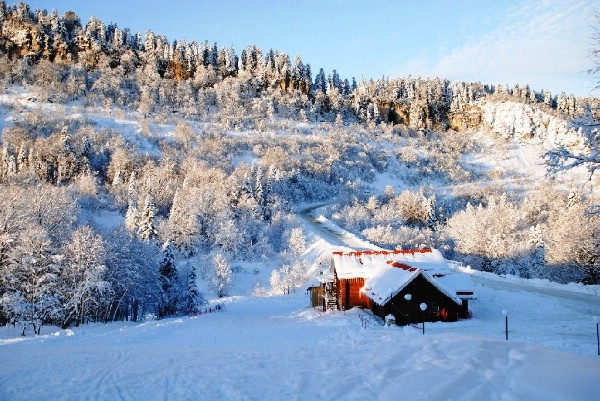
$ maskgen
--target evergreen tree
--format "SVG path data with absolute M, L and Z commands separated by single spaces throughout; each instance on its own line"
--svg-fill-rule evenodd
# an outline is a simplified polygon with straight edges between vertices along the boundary
M 203 300 L 197 286 L 197 270 L 195 265 L 191 265 L 190 268 L 187 279 L 187 290 L 185 296 L 185 303 L 184 307 L 183 312 L 189 315 L 194 314 L 198 312 L 203 302 Z
M 158 313 L 159 318 L 175 315 L 177 311 L 178 296 L 177 291 L 177 270 L 174 263 L 174 258 L 172 248 L 170 242 L 168 241 L 163 244 L 163 257 L 159 272 L 160 285 L 161 291 L 160 296 L 161 298 Z
M 327 89 L 327 79 L 324 71 L 323 68 L 320 68 L 319 73 L 316 75 L 315 80 L 315 91 L 319 91 L 324 94 L 326 93 Z
M 138 237 L 144 241 L 148 242 L 156 238 L 158 233 L 156 228 L 155 215 L 155 207 L 153 199 L 151 195 L 147 195 L 145 201 L 143 208 L 139 211 L 138 230 Z
M 133 206 L 137 208 L 138 190 L 138 185 L 135 171 L 132 171 L 129 178 L 128 189 L 128 203 L 133 205 Z
M 131 235 L 135 235 L 138 231 L 139 219 L 139 213 L 137 208 L 132 201 L 130 202 L 126 211 L 124 224 L 126 228 L 130 233 Z
M 25 335 L 25 330 L 29 325 L 33 326 L 34 334 L 40 334 L 42 323 L 47 323 L 60 307 L 59 301 L 56 296 L 58 275 L 60 268 L 57 257 L 52 256 L 52 245 L 47 233 L 41 226 L 30 226 L 21 232 L 10 253 L 6 266 L 2 266 L 2 274 L 0 274 L 0 280 L 4 285 L 4 294 L 0 298 L 0 305 L 5 313 L 10 314 L 12 324 L 22 324 L 22 335 Z

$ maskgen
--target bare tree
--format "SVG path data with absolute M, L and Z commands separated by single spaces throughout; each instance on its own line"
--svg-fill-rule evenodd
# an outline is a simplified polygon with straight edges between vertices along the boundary
M 545 156 L 549 167 L 550 172 L 555 173 L 564 170 L 576 167 L 583 166 L 588 169 L 591 178 L 596 171 L 600 166 L 600 123 L 591 119 L 591 121 L 583 124 L 583 150 L 574 150 L 562 146 L 548 151 Z M 594 15 L 592 43 L 592 48 L 590 52 L 590 56 L 595 66 L 587 72 L 596 76 L 595 88 L 600 90 L 600 12 Z

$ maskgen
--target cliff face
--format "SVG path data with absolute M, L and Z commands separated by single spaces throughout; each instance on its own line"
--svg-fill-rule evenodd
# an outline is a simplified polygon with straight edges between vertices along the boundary
M 509 89 L 502 88 L 469 86 L 462 83 L 444 86 L 434 80 L 391 81 L 387 88 L 378 93 L 375 87 L 376 96 L 389 99 L 376 101 L 375 106 L 378 112 L 375 116 L 385 123 L 401 124 L 414 129 L 449 129 L 459 132 L 489 132 L 501 137 L 523 141 L 535 141 L 551 147 L 560 146 L 574 149 L 581 146 L 593 127 L 600 119 L 600 104 L 598 99 L 568 97 L 563 93 L 552 100 L 546 90 L 538 93 L 516 87 L 513 94 Z M 368 101 L 368 96 L 365 96 L 363 101 Z
M 448 119 L 449 121 L 449 128 L 459 132 L 470 131 L 474 131 L 480 129 L 482 122 L 482 111 L 480 107 L 474 106 L 466 106 L 461 110 L 450 114 Z
M 143 39 L 140 33 L 133 35 L 126 29 L 120 29 L 114 24 L 105 25 L 102 21 L 92 17 L 84 27 L 75 13 L 68 12 L 61 16 L 54 12 L 38 11 L 32 12 L 26 4 L 20 3 L 12 7 L 0 0 L 0 55 L 12 60 L 26 59 L 31 65 L 43 59 L 55 63 L 74 63 L 91 71 L 97 69 L 99 65 L 107 65 L 114 68 L 126 63 L 128 72 L 133 68 L 143 68 L 149 64 L 162 78 L 183 81 L 208 74 L 216 77 L 220 80 L 237 75 L 240 69 L 260 77 L 264 87 L 278 88 L 283 93 L 296 90 L 307 96 L 311 91 L 311 78 L 297 67 L 293 70 L 288 55 L 270 51 L 268 60 L 262 58 L 260 49 L 250 46 L 244 50 L 243 62 L 239 63 L 239 58 L 233 49 L 218 48 L 207 43 L 199 44 L 195 42 L 179 41 L 169 42 L 166 37 L 148 31 Z
M 432 129 L 436 127 L 433 121 L 433 116 L 429 106 L 426 102 L 417 100 L 413 101 L 407 101 L 389 102 L 391 101 L 376 102 L 376 106 L 380 120 L 385 123 L 390 123 L 395 125 L 400 124 L 413 129 Z
M 588 119 L 574 120 L 546 111 L 539 107 L 519 102 L 486 100 L 481 100 L 457 112 L 450 114 L 449 119 L 449 128 L 458 131 L 478 131 L 489 132 L 507 139 L 515 139 L 525 141 L 536 141 L 552 146 L 564 146 L 568 148 L 579 147 L 583 142 L 582 136 L 585 130 L 590 128 L 585 122 L 592 121 L 593 115 L 588 116 Z

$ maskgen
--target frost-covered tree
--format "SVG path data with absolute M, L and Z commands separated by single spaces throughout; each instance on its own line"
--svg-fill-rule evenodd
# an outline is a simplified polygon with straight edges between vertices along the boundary
M 552 279 L 563 282 L 572 281 L 580 281 L 590 284 L 598 283 L 600 276 L 600 250 L 598 244 L 598 234 L 600 230 L 600 216 L 589 212 L 587 205 L 583 202 L 574 200 L 572 196 L 570 204 L 564 208 L 556 210 L 549 215 L 547 228 L 544 240 L 546 245 L 545 250 L 546 261 L 550 266 Z
M 593 36 L 593 42 L 592 49 L 590 54 L 594 63 L 594 68 L 588 71 L 593 74 L 597 77 L 596 88 L 600 88 L 600 13 L 596 13 L 594 16 L 594 22 L 593 27 L 594 31 Z
M 600 127 L 597 122 L 598 121 L 588 121 L 581 129 L 583 136 L 583 149 L 574 149 L 573 147 L 561 146 L 549 150 L 545 155 L 549 168 L 552 173 L 580 166 L 587 168 L 591 177 L 600 167 Z M 597 77 L 600 75 L 600 13 L 594 14 L 593 35 L 593 45 L 590 54 L 595 67 L 587 71 Z M 566 99 L 564 92 L 557 98 L 557 109 L 574 117 L 575 111 L 574 99 Z M 600 88 L 600 80 L 596 80 L 596 88 Z
M 138 231 L 139 225 L 139 212 L 137 208 L 132 201 L 130 202 L 126 212 L 124 221 L 124 225 L 131 235 L 135 235 Z
M 583 146 L 575 148 L 562 145 L 547 151 L 545 156 L 550 173 L 556 173 L 582 166 L 586 168 L 591 178 L 600 167 L 600 126 L 597 122 L 592 122 L 580 130 L 582 137 Z
M 138 225 L 137 231 L 138 237 L 144 241 L 149 242 L 153 240 L 157 237 L 158 232 L 157 231 L 155 217 L 155 208 L 153 199 L 151 195 L 147 195 L 143 206 L 139 212 Z
M 295 227 L 290 230 L 288 240 L 287 252 L 293 257 L 297 258 L 305 252 L 306 243 L 303 230 L 299 227 Z
M 530 228 L 529 233 L 528 241 L 531 247 L 528 263 L 528 272 L 530 273 L 530 277 L 543 277 L 543 272 L 545 265 L 545 247 L 542 230 L 539 224 Z
M 445 231 L 455 242 L 457 251 L 466 255 L 474 255 L 480 257 L 483 269 L 494 269 L 490 264 L 493 259 L 517 257 L 526 253 L 528 246 L 526 240 L 526 228 L 523 223 L 521 214 L 516 205 L 508 200 L 505 195 L 499 198 L 489 197 L 487 206 L 480 205 L 476 207 L 469 204 L 465 210 L 457 212 L 448 220 Z
M 306 262 L 302 257 L 306 246 L 303 230 L 298 227 L 294 227 L 287 233 L 287 245 L 281 254 L 282 265 L 277 269 L 273 270 L 270 278 L 271 286 L 282 291 L 284 294 L 288 294 L 304 283 L 308 278 L 308 266 Z
M 85 322 L 89 319 L 100 320 L 102 317 L 100 308 L 109 296 L 111 291 L 110 285 L 106 280 L 106 253 L 104 241 L 100 235 L 95 233 L 89 226 L 83 226 L 74 231 L 70 241 L 64 245 L 64 259 L 63 266 L 60 276 L 60 290 L 59 295 L 64 306 L 64 314 L 62 318 L 61 327 L 68 327 L 73 321 L 78 325 Z
M 60 303 L 57 297 L 58 276 L 60 271 L 60 264 L 59 257 L 55 256 L 52 242 L 44 229 L 39 226 L 26 226 L 21 232 L 9 255 L 8 262 L 2 269 L 0 277 L 4 294 L 0 298 L 0 303 L 5 314 L 9 315 L 12 323 L 21 325 L 23 336 L 28 325 L 32 327 L 35 334 L 40 334 L 42 324 L 47 323 L 59 313 Z
M 285 264 L 278 269 L 274 269 L 271 273 L 270 278 L 270 283 L 272 288 L 281 291 L 284 295 L 290 293 L 291 281 L 291 269 L 289 265 Z
M 160 297 L 159 264 L 161 260 L 159 252 L 154 244 L 147 243 L 130 234 L 121 228 L 117 228 L 106 238 L 107 254 L 106 267 L 107 265 L 106 279 L 110 284 L 113 294 L 113 299 L 108 316 L 106 316 L 106 321 L 119 320 L 126 320 L 139 321 L 147 314 L 156 314 L 156 305 Z
M 72 226 L 76 218 L 77 205 L 67 189 L 63 187 L 56 187 L 47 185 L 43 185 L 38 187 L 29 189 L 29 196 L 24 196 L 28 201 L 28 215 L 35 223 L 41 225 L 52 238 L 62 238 L 70 234 Z
M 324 71 L 323 68 L 320 68 L 319 73 L 315 76 L 314 89 L 315 91 L 319 91 L 323 94 L 325 94 L 327 90 L 327 79 Z
M 221 253 L 217 252 L 212 259 L 212 271 L 211 282 L 212 288 L 218 297 L 223 297 L 228 295 L 233 282 L 233 278 L 231 266 L 226 257 Z
M 181 253 L 190 255 L 194 253 L 194 248 L 199 239 L 199 226 L 196 202 L 196 191 L 189 188 L 181 188 L 176 191 L 173 202 L 166 225 L 168 233 L 167 235 L 171 242 Z

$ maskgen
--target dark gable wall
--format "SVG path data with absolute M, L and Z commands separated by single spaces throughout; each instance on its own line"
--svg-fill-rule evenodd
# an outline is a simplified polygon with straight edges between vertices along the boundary
M 374 304 L 372 309 L 374 313 L 382 318 L 390 314 L 394 315 L 397 324 L 402 325 L 422 322 L 424 317 L 428 321 L 454 321 L 460 318 L 466 318 L 468 308 L 464 305 L 458 305 L 450 298 L 434 286 L 421 275 L 419 275 L 399 293 L 395 296 L 386 304 L 382 306 Z M 437 313 L 445 308 L 449 318 L 445 319 Z M 425 313 L 421 311 L 419 305 L 424 302 L 429 306 Z M 412 295 L 410 302 L 404 298 L 407 293 Z

